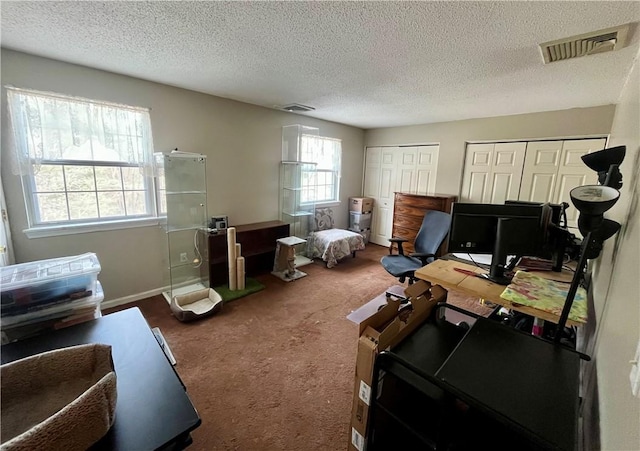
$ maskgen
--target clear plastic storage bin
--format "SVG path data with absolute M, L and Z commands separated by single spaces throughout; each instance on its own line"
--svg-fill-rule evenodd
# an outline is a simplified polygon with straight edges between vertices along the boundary
M 101 268 L 99 261 L 94 253 L 87 253 L 81 255 L 44 260 L 8 266 L 0 268 L 0 287 L 1 305 L 0 316 L 5 317 L 25 314 L 48 308 L 58 303 L 67 303 L 90 297 L 96 294 L 97 284 L 97 278 Z
M 371 224 L 372 214 L 370 213 L 366 213 L 350 212 L 350 224 L 349 229 L 359 232 L 370 228 Z

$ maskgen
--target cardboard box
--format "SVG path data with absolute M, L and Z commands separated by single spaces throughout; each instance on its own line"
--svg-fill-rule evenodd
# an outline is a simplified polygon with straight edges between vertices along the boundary
M 392 297 L 379 309 L 367 308 L 368 304 L 349 315 L 349 319 L 359 324 L 359 334 L 354 391 L 348 449 L 350 451 L 364 451 L 366 447 L 367 425 L 370 404 L 374 365 L 376 357 L 381 351 L 391 349 L 398 344 L 428 318 L 437 303 L 446 301 L 447 291 L 437 285 L 432 285 L 425 281 L 418 281 L 404 290 L 404 294 L 410 301 L 410 308 L 402 307 L 400 300 Z M 370 302 L 379 304 L 381 299 L 377 298 Z M 362 317 L 358 318 L 358 311 L 363 311 Z
M 362 231 L 371 227 L 372 213 L 364 213 L 350 212 L 350 222 L 349 229 L 356 231 Z
M 373 203 L 373 199 L 366 197 L 351 197 L 349 200 L 349 212 L 366 213 L 372 211 Z

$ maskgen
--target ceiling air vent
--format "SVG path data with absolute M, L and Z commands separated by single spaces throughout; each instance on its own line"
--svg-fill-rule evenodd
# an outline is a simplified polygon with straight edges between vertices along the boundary
M 308 106 L 300 104 L 294 103 L 282 106 L 278 106 L 275 108 L 291 112 L 306 112 L 315 110 L 315 108 Z
M 576 36 L 540 44 L 540 48 L 544 59 L 545 64 L 558 61 L 590 55 L 609 51 L 618 50 L 625 45 L 629 28 L 629 24 L 597 31 Z

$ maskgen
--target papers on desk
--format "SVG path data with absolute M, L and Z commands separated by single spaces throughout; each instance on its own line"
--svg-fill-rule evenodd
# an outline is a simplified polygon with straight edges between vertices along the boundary
M 454 257 L 464 260 L 469 261 L 475 264 L 481 264 L 489 266 L 491 265 L 492 254 L 480 254 L 458 253 L 453 253 Z M 510 255 L 506 257 L 508 262 L 516 256 Z
M 513 279 L 511 284 L 506 287 L 500 297 L 513 303 L 531 307 L 560 316 L 566 299 L 570 284 L 550 280 L 522 271 L 517 271 Z M 575 296 L 572 307 L 569 314 L 569 319 L 575 321 L 585 323 L 587 318 L 587 294 L 584 288 L 579 287 Z

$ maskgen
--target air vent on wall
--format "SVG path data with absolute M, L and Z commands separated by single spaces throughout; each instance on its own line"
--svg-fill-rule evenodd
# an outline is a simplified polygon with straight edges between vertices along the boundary
M 275 108 L 291 112 L 306 112 L 315 110 L 315 108 L 308 106 L 295 103 L 294 103 L 282 106 L 278 106 Z
M 629 28 L 629 24 L 597 31 L 580 35 L 540 44 L 540 48 L 544 59 L 545 64 L 558 61 L 600 53 L 609 51 L 618 50 L 625 45 Z

